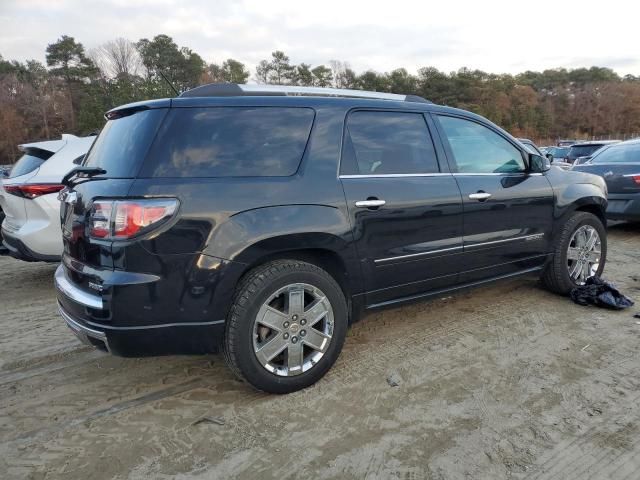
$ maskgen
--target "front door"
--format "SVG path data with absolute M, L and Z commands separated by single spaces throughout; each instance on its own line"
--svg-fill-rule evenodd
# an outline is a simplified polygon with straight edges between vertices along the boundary
M 411 112 L 359 110 L 348 114 L 341 165 L 341 179 L 345 194 L 357 249 L 365 278 L 367 305 L 375 305 L 414 295 L 456 283 L 462 249 L 462 200 L 454 177 L 441 169 L 426 119 L 422 113 Z
M 544 174 L 528 172 L 525 152 L 498 130 L 469 118 L 453 116 L 437 115 L 443 141 L 462 195 L 464 210 L 464 260 L 465 270 L 459 279 L 464 283 L 517 272 L 542 266 L 551 248 L 554 196 L 551 186 Z

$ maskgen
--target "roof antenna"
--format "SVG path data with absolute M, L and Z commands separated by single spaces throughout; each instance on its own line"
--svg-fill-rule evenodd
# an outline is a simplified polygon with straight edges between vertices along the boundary
M 178 91 L 168 79 L 164 74 L 162 71 L 158 70 L 158 72 L 161 76 L 171 88 L 175 93 L 177 97 L 178 96 L 180 95 Z

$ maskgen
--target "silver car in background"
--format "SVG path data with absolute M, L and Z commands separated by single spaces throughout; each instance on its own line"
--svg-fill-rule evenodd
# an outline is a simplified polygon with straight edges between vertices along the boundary
M 62 238 L 59 215 L 60 205 L 56 195 L 63 187 L 61 181 L 65 174 L 75 166 L 74 161 L 83 157 L 92 145 L 96 136 L 80 137 L 64 134 L 61 139 L 20 145 L 23 155 L 13 167 L 8 176 L 2 179 L 1 203 L 5 216 L 1 228 L 3 245 L 13 257 L 28 261 L 59 261 L 62 253 Z

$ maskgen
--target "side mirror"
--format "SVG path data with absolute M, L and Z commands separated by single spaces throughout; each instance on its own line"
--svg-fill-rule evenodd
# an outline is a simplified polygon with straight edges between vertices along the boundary
M 82 165 L 83 162 L 85 158 L 85 156 L 84 154 L 80 156 L 73 160 L 73 164 L 78 165 Z
M 550 161 L 548 162 L 553 162 L 554 156 L 553 158 L 553 154 L 549 153 L 548 153 L 544 156 Z
M 549 170 L 551 165 L 549 159 L 545 157 L 535 154 L 529 154 L 529 169 L 531 173 L 541 173 Z

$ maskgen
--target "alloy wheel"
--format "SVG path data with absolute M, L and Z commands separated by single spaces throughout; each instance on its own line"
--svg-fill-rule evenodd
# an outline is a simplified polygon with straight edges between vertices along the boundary
M 334 326 L 334 318 L 332 306 L 327 297 L 320 289 L 312 285 L 301 283 L 294 283 L 280 288 L 263 303 L 254 321 L 253 330 L 253 342 L 254 352 L 258 361 L 266 370 L 279 376 L 293 376 L 301 374 L 313 368 L 325 354 L 331 342 Z
M 596 229 L 590 225 L 583 225 L 574 232 L 569 242 L 567 253 L 567 267 L 569 275 L 573 282 L 579 285 L 583 285 L 587 279 L 597 273 L 601 259 L 601 239 Z

